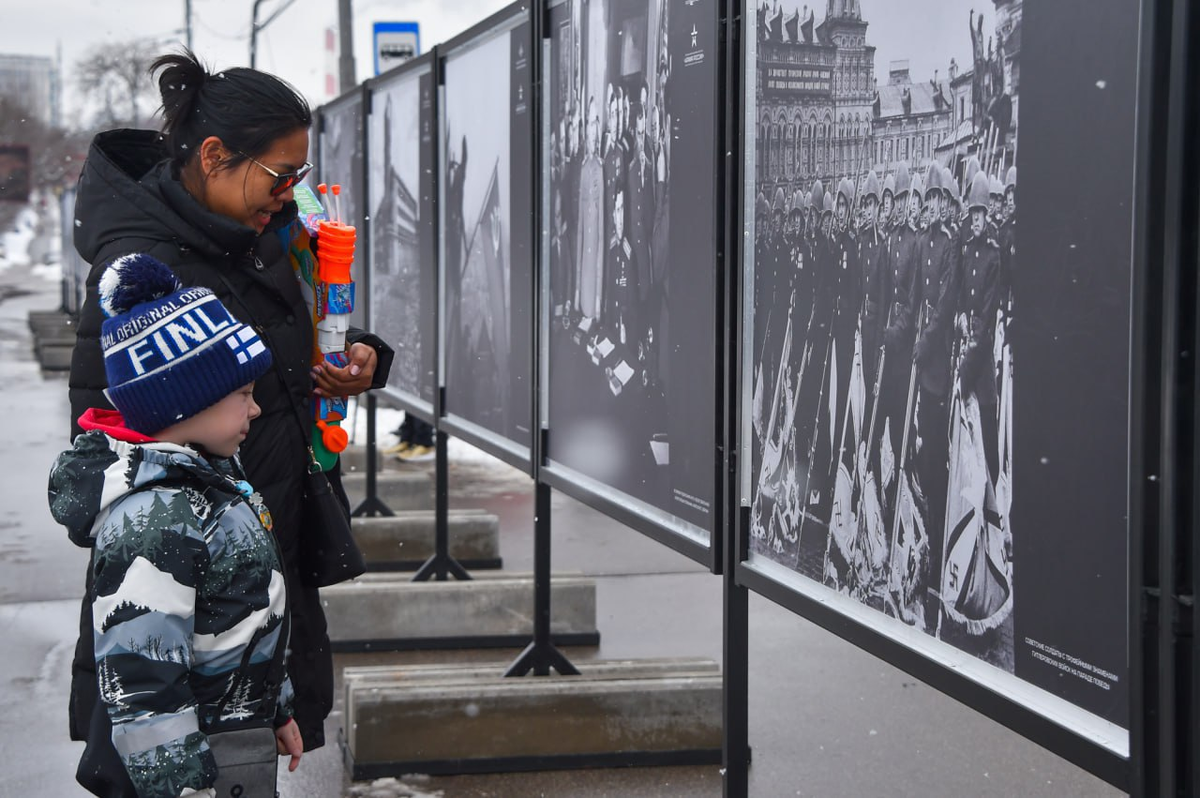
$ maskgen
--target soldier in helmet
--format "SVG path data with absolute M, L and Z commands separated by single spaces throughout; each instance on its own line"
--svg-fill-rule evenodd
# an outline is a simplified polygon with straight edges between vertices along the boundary
M 826 192 L 823 197 L 821 217 L 821 231 L 828 244 L 832 246 L 834 234 L 833 223 L 835 206 L 832 193 Z
M 952 173 L 950 173 L 947 180 L 948 200 L 948 212 L 947 227 L 955 238 L 956 245 L 961 245 L 960 233 L 962 218 L 962 207 L 958 184 Z
M 790 250 L 785 224 L 786 210 L 786 197 L 782 188 L 776 188 L 771 206 L 771 227 L 763 258 L 755 265 L 756 281 L 761 287 L 756 306 L 756 331 L 762 339 L 758 342 L 762 385 L 767 388 L 770 396 L 778 376 L 780 354 L 787 325 L 791 283 Z
M 952 230 L 951 225 L 952 201 L 954 195 L 955 187 L 953 175 L 949 167 L 941 167 L 942 197 L 940 220 L 943 226 L 948 230 Z
M 917 593 L 918 601 L 924 603 L 925 629 L 934 630 L 938 616 L 937 591 L 940 581 L 945 507 L 948 478 L 948 431 L 953 332 L 959 289 L 958 245 L 943 212 L 949 205 L 946 180 L 954 181 L 946 171 L 937 171 L 936 182 L 932 174 L 925 196 L 932 221 L 921 238 L 917 293 L 920 315 L 914 357 L 917 379 L 916 415 L 921 439 L 915 462 L 919 483 L 925 495 L 925 527 L 929 548 L 924 591 Z
M 772 208 L 773 232 L 770 255 L 772 275 L 776 305 L 787 301 L 790 281 L 790 243 L 787 226 L 787 197 L 782 188 L 777 187 Z M 778 333 L 782 335 L 784 328 L 780 328 Z M 778 311 L 775 317 L 783 318 Z
M 891 232 L 893 220 L 892 220 L 895 202 L 895 176 L 889 173 L 883 180 L 880 198 L 879 214 L 877 224 L 880 233 L 886 238 Z
M 906 162 L 898 162 L 895 167 L 893 183 L 894 190 L 893 201 L 893 208 L 890 218 L 885 244 L 889 261 L 889 271 L 891 268 L 890 262 L 893 252 L 898 245 L 901 232 L 906 226 L 908 210 L 908 199 L 911 180 L 911 175 Z
M 879 228 L 880 200 L 881 187 L 876 173 L 872 169 L 864 182 L 860 197 L 864 216 L 863 227 L 858 238 L 858 261 L 860 266 L 863 293 L 862 308 L 864 371 L 869 384 L 873 386 L 876 374 L 878 350 L 882 342 L 882 333 L 886 317 L 884 306 L 888 278 L 887 250 L 883 233 Z
M 883 416 L 888 422 L 889 437 L 885 443 L 898 463 L 901 454 L 908 402 L 908 386 L 918 318 L 917 279 L 920 263 L 922 233 L 919 227 L 924 211 L 924 186 L 920 174 L 913 174 L 908 179 L 898 212 L 904 215 L 894 234 L 889 260 L 888 288 L 886 308 L 887 317 L 884 339 L 886 357 L 880 393 L 880 405 Z M 894 482 L 882 485 L 885 501 L 885 519 L 890 530 L 895 504 Z
M 989 180 L 989 204 L 988 213 L 993 237 L 999 240 L 999 228 L 1003 221 L 1003 211 L 1005 204 L 1004 187 L 998 178 L 991 176 Z
M 825 194 L 822 182 L 820 180 L 816 180 L 810 192 L 810 219 L 809 223 L 810 233 L 810 238 L 815 242 L 820 238 L 821 222 Z
M 963 198 L 964 202 L 973 184 L 975 176 L 980 173 L 981 167 L 977 157 L 973 156 L 968 159 L 964 168 L 964 179 L 962 187 Z M 959 225 L 958 242 L 961 247 L 970 236 L 970 213 L 963 202 L 959 206 Z
M 774 246 L 779 247 L 784 233 L 784 225 L 786 213 L 786 202 L 784 193 L 782 188 L 777 188 L 774 196 L 774 200 L 772 204 L 772 242 Z
M 979 404 L 985 453 L 990 478 L 994 478 L 999 469 L 997 426 L 997 390 L 993 348 L 994 332 L 1000 300 L 1001 265 L 999 243 L 991 236 L 988 215 L 990 185 L 986 174 L 978 173 L 973 180 L 967 198 L 970 220 L 967 239 L 961 250 L 958 339 L 960 344 L 959 379 L 964 395 L 975 394 Z
M 803 197 L 798 192 L 794 197 L 794 203 L 789 213 L 788 261 L 790 267 L 789 272 L 794 305 L 802 311 L 803 315 L 798 318 L 806 319 L 809 315 L 808 311 L 812 301 L 812 270 L 807 251 L 808 247 L 804 230 L 804 215 L 805 209 Z
M 838 397 L 833 428 L 836 434 L 842 429 L 854 358 L 855 340 L 863 295 L 857 243 L 846 228 L 854 200 L 855 192 L 853 182 L 844 178 L 838 183 L 836 199 L 826 198 L 832 206 L 833 227 L 829 244 L 829 257 L 820 276 L 827 285 L 826 291 L 831 311 L 830 330 L 834 343 L 837 383 L 830 386 L 831 396 Z M 831 477 L 836 469 L 836 460 L 826 465 L 827 477 Z M 837 458 L 838 441 L 831 448 Z M 831 451 L 818 445 L 817 452 Z

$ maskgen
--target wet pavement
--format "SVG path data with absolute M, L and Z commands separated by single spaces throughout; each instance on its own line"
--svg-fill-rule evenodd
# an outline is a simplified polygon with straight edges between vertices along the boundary
M 1120 794 L 1084 772 L 873 657 L 761 598 L 751 597 L 750 670 L 751 795 L 759 796 L 1104 796 Z M 67 739 L 66 703 L 70 661 L 87 558 L 50 519 L 44 495 L 49 465 L 67 442 L 68 407 L 66 377 L 41 372 L 33 356 L 26 314 L 59 305 L 59 285 L 20 266 L 0 270 L 0 407 L 5 423 L 0 501 L 0 727 L 0 796 L 83 796 L 72 775 L 83 745 Z M 558 493 L 554 495 L 554 570 L 580 572 L 596 577 L 600 647 L 564 651 L 570 659 L 699 656 L 721 660 L 721 581 L 685 558 Z M 402 796 L 713 796 L 721 794 L 721 774 L 717 767 L 659 768 L 444 777 L 405 776 L 357 784 L 347 780 L 337 745 L 305 755 L 301 768 L 280 781 L 283 798 L 398 798 Z M 451 506 L 486 508 L 502 517 L 501 552 L 507 571 L 532 569 L 532 486 L 527 477 L 481 456 L 451 460 Z M 512 661 L 517 650 L 338 655 L 338 665 L 416 662 Z M 342 717 L 338 708 L 327 723 L 329 740 L 338 740 Z

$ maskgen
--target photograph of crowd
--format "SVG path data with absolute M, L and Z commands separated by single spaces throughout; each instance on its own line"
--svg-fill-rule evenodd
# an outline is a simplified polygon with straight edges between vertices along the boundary
M 989 2 L 981 12 L 963 4 L 938 14 L 946 35 L 907 38 L 909 9 L 891 3 L 830 0 L 820 19 L 812 8 L 763 5 L 757 11 L 756 115 L 753 271 L 752 459 L 751 550 L 1006 670 L 1014 671 L 1013 594 L 1013 527 L 1013 393 L 1021 362 L 1006 334 L 1016 313 L 1011 278 L 1017 247 L 1017 154 L 1021 3 Z M 913 65 L 931 65 L 927 74 L 912 74 Z M 885 43 L 892 60 L 880 64 Z
M 715 15 L 714 5 L 653 0 L 568 0 L 550 8 L 550 56 L 546 67 L 549 123 L 548 204 L 549 211 L 550 397 L 551 459 L 695 524 L 710 525 L 713 443 L 692 424 L 692 437 L 680 434 L 689 402 L 694 406 L 712 396 L 712 342 L 703 335 L 706 318 L 711 339 L 713 235 L 705 220 L 714 219 L 713 190 L 693 191 L 695 176 L 676 177 L 680 163 L 695 171 L 715 160 L 713 95 L 695 91 L 698 86 L 711 88 L 716 61 L 710 41 Z M 682 308 L 698 288 L 697 302 Z M 702 476 L 705 459 L 710 477 Z

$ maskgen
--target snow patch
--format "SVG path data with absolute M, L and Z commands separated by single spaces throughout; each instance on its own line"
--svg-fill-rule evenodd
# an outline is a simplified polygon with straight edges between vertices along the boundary
M 35 237 L 35 233 L 39 219 L 38 215 L 32 208 L 27 206 L 19 212 L 13 229 L 0 235 L 0 271 L 4 270 L 13 266 L 30 266 L 29 248 Z

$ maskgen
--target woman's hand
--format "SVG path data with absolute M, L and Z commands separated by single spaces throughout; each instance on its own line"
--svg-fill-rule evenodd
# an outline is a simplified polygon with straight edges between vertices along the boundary
M 339 368 L 326 363 L 312 368 L 311 375 L 316 385 L 314 391 L 319 396 L 324 397 L 345 396 L 357 396 L 370 388 L 377 364 L 377 354 L 374 348 L 364 343 L 354 343 L 349 350 L 349 362 L 347 366 Z
M 280 756 L 290 755 L 291 759 L 288 768 L 288 772 L 294 772 L 298 767 L 303 751 L 303 744 L 301 734 L 295 720 L 290 718 L 285 725 L 274 730 L 277 743 L 277 751 Z

